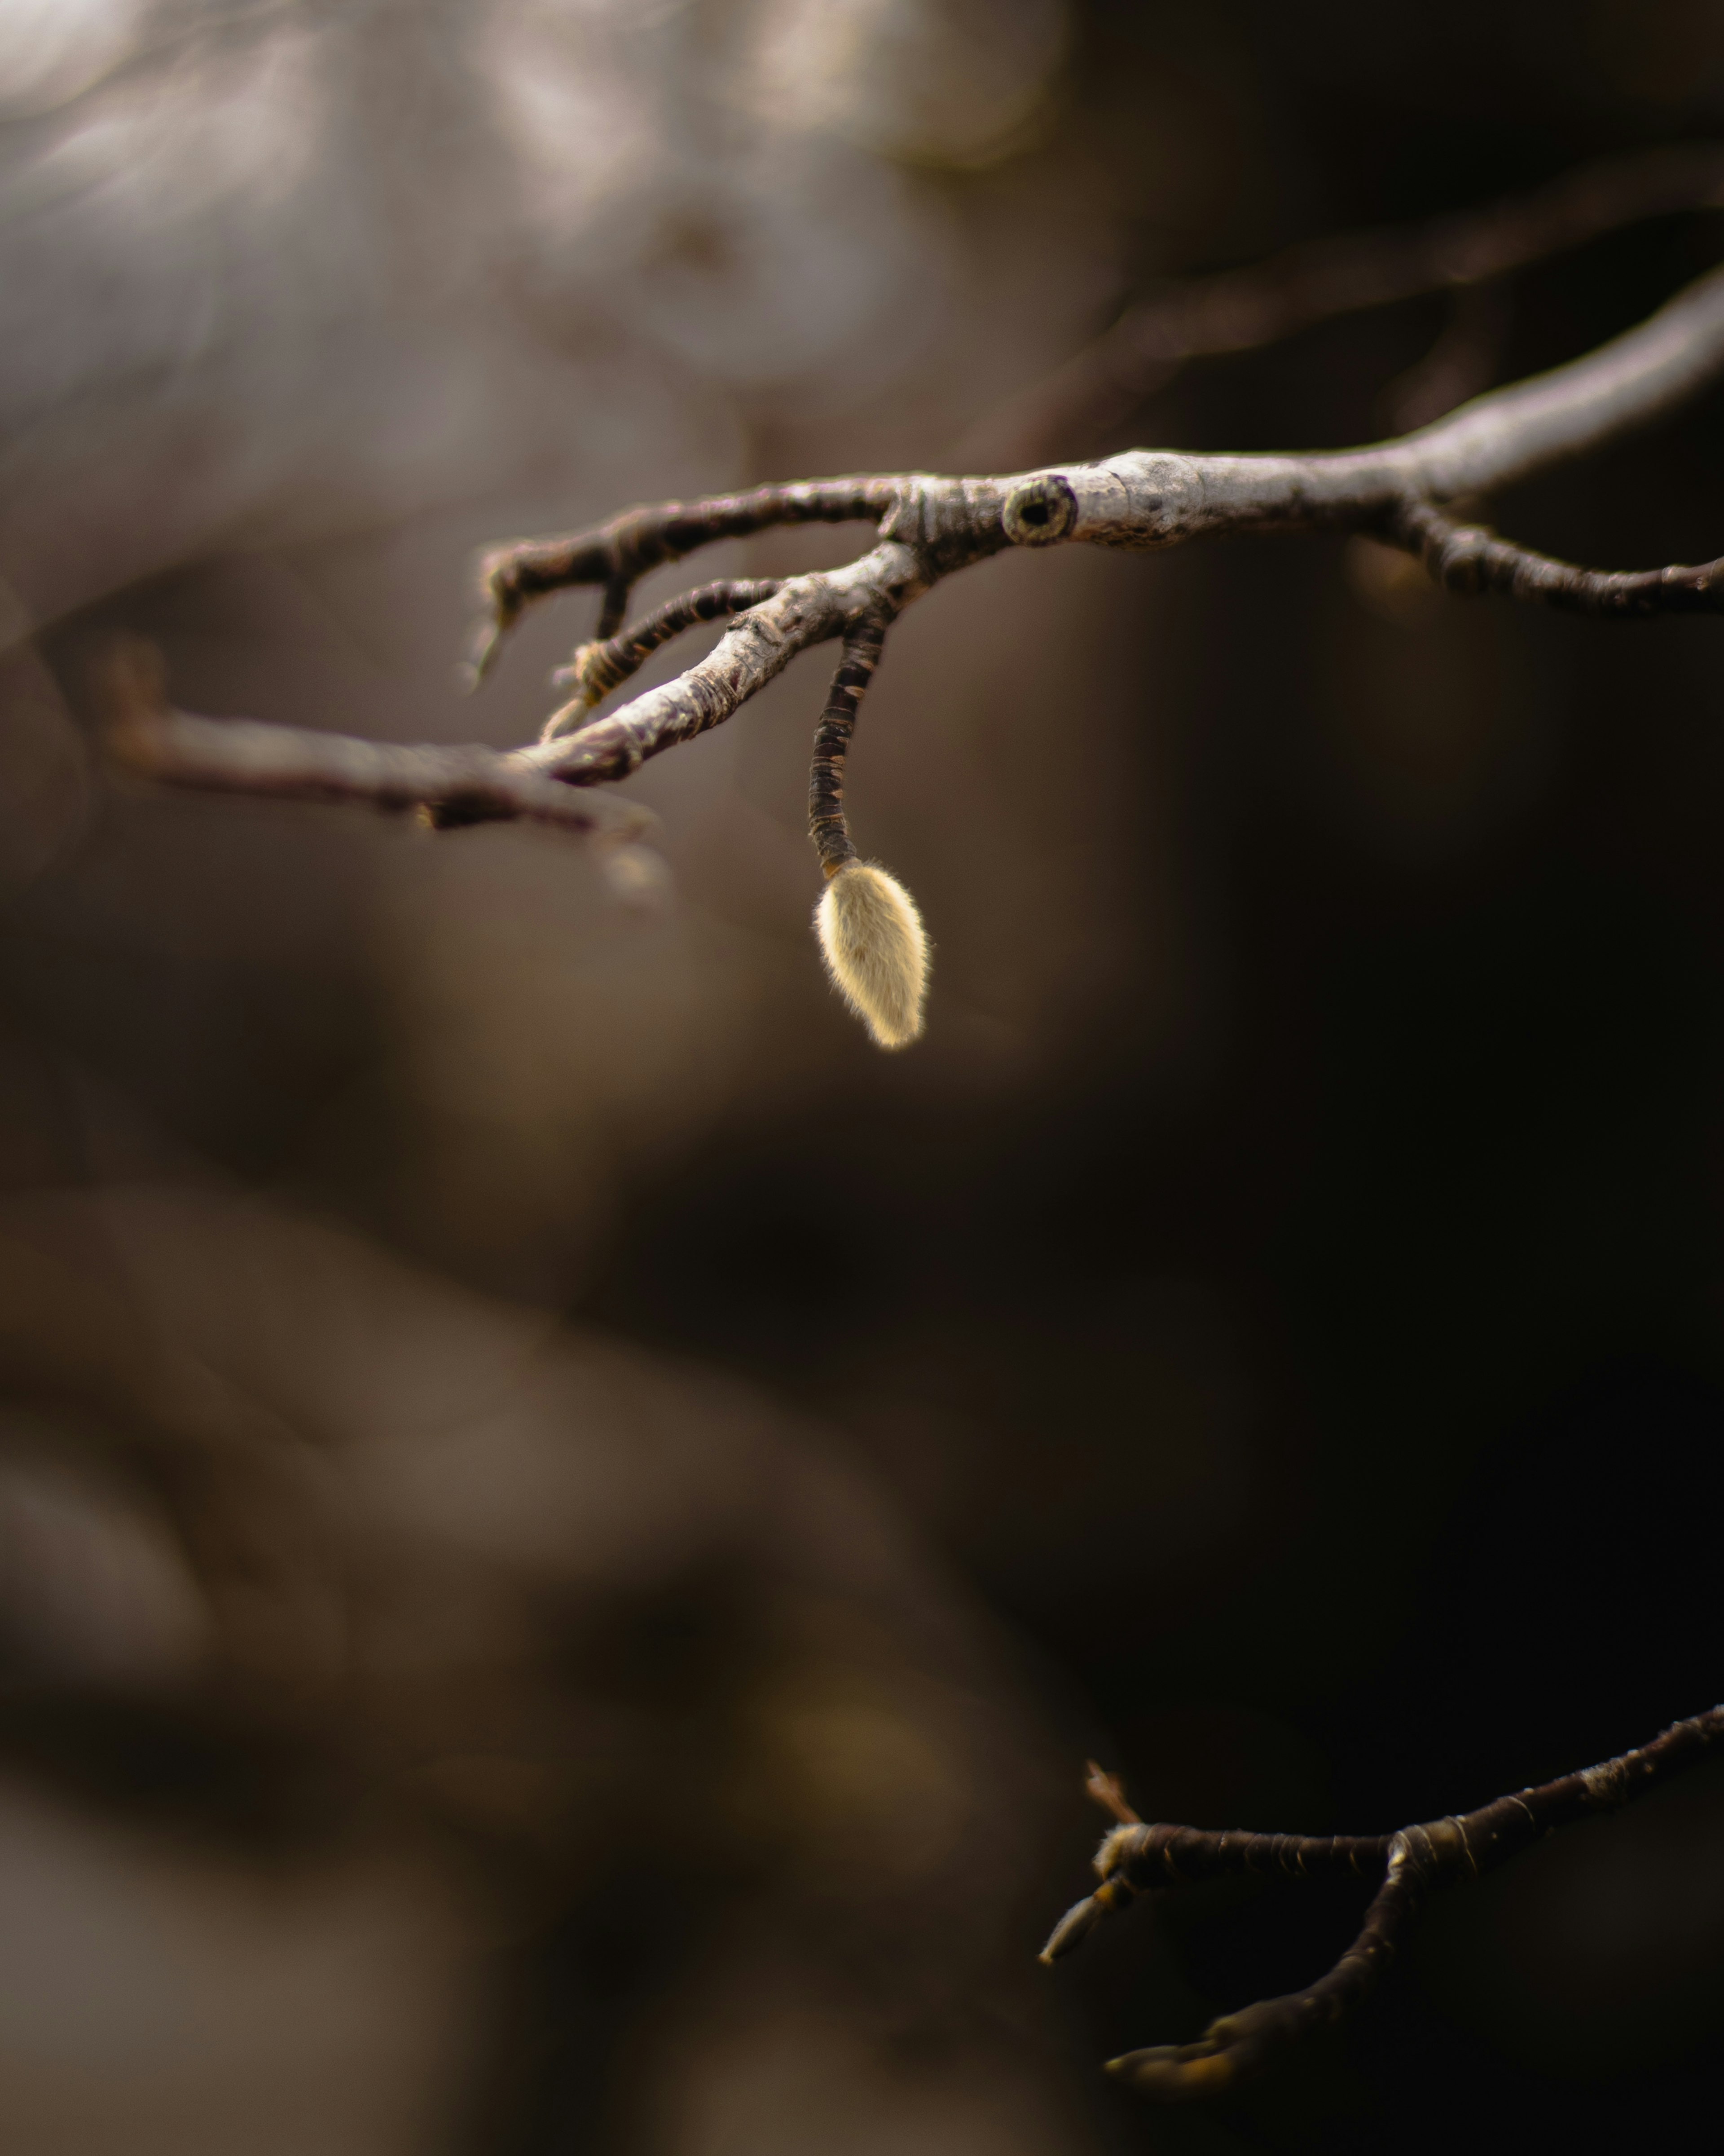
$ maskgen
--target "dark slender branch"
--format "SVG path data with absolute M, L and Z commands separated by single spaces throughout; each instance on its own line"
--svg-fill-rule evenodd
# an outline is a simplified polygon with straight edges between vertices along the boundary
M 958 463 L 1008 464 L 1083 451 L 1125 420 L 1192 361 L 1261 347 L 1325 321 L 1445 290 L 1463 293 L 1647 218 L 1724 204 L 1724 148 L 1703 144 L 1662 147 L 1587 166 L 1529 195 L 1472 213 L 1443 216 L 1424 224 L 1323 238 L 1245 268 L 1180 280 L 1127 309 L 1115 323 L 1048 377 L 1016 394 L 971 428 L 954 449 Z M 1469 380 L 1459 394 L 1483 387 Z
M 1105 1837 L 1095 1863 L 1102 1884 L 1060 1920 L 1042 1954 L 1050 1963 L 1072 1951 L 1104 1918 L 1142 1893 L 1221 1876 L 1272 1876 L 1292 1881 L 1342 1872 L 1383 1879 L 1357 1938 L 1330 1970 L 1302 1991 L 1260 2002 L 1218 2018 L 1193 2044 L 1143 2048 L 1109 2061 L 1109 2071 L 1151 2096 L 1174 2099 L 1210 2095 L 1259 2072 L 1290 2044 L 1338 2021 L 1376 1988 L 1407 1926 L 1429 1891 L 1478 1877 L 1542 1838 L 1588 1816 L 1619 1808 L 1724 1745 L 1724 1705 L 1673 1725 L 1646 1745 L 1585 1770 L 1501 1798 L 1472 1812 L 1404 1828 L 1393 1835 L 1324 1837 L 1203 1831 L 1163 1824 L 1121 1825 Z
M 152 654 L 126 645 L 110 660 L 104 685 L 107 747 L 116 761 L 136 773 L 187 787 L 316 802 L 358 802 L 382 811 L 424 810 L 440 828 L 486 820 L 521 819 L 552 824 L 579 834 L 625 840 L 640 836 L 654 821 L 639 805 L 579 793 L 526 770 L 505 754 L 476 745 L 442 747 L 393 744 L 241 719 L 213 719 L 187 713 L 166 703 Z
M 571 702 L 546 722 L 541 738 L 550 739 L 574 730 L 603 698 L 635 673 L 655 651 L 690 627 L 736 615 L 777 594 L 780 579 L 716 582 L 673 599 L 638 623 L 627 634 L 612 634 L 577 647 L 567 665 L 553 672 L 552 683 L 573 692 Z
M 831 878 L 844 863 L 859 856 L 849 835 L 843 804 L 844 762 L 855 720 L 880 656 L 887 624 L 884 618 L 867 616 L 845 636 L 842 655 L 815 737 L 809 789 L 809 830 L 825 875 Z
M 615 576 L 605 584 L 600 612 L 594 629 L 594 640 L 602 643 L 613 639 L 621 629 L 626 618 L 634 584 L 627 577 Z
M 1363 1878 L 1386 1859 L 1392 1836 L 1316 1837 L 1229 1830 L 1217 1832 L 1141 1821 L 1106 1838 L 1095 1862 L 1104 1883 L 1066 1912 L 1051 1934 L 1039 1958 L 1049 1965 L 1067 1955 L 1107 1914 L 1116 1912 L 1151 1887 L 1167 1887 L 1222 1876 L 1245 1875 L 1300 1879 L 1343 1871 Z
M 1694 567 L 1677 565 L 1643 572 L 1599 572 L 1580 567 L 1501 539 L 1483 526 L 1457 521 L 1429 503 L 1411 502 L 1396 511 L 1386 535 L 1419 556 L 1434 580 L 1449 591 L 1472 593 L 1487 591 L 1598 617 L 1647 618 L 1663 613 L 1715 613 L 1724 612 L 1724 558 Z
M 859 478 L 766 486 L 745 492 L 626 511 L 593 531 L 521 542 L 493 550 L 481 563 L 482 581 L 491 619 L 491 636 L 475 655 L 475 668 L 482 674 L 490 665 L 495 640 L 532 601 L 562 589 L 599 585 L 605 588 L 604 609 L 596 632 L 596 640 L 606 640 L 621 627 L 631 587 L 645 573 L 720 539 L 746 537 L 772 526 L 805 522 L 879 521 L 892 501 L 892 481 Z

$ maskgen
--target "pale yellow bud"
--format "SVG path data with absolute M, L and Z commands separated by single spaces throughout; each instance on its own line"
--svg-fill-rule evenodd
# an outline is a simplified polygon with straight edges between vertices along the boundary
M 895 1050 L 909 1045 L 921 1034 L 929 963 L 928 942 L 917 908 L 904 887 L 877 865 L 852 860 L 831 878 L 815 912 L 815 926 L 826 965 L 836 986 L 881 1048 Z

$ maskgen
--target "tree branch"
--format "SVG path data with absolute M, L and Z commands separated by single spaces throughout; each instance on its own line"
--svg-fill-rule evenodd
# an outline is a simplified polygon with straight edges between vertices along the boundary
M 640 836 L 654 821 L 640 806 L 581 793 L 526 770 L 507 756 L 479 745 L 409 747 L 239 719 L 212 719 L 178 711 L 167 702 L 154 652 L 132 643 L 111 654 L 103 684 L 106 747 L 115 762 L 141 775 L 191 788 L 310 801 L 360 803 L 382 811 L 422 810 L 439 826 L 509 817 L 546 822 L 577 833 L 624 841 Z
M 553 685 L 573 689 L 572 701 L 546 721 L 541 739 L 549 740 L 575 730 L 603 698 L 633 675 L 659 648 L 692 626 L 727 618 L 759 604 L 777 593 L 778 580 L 716 582 L 670 601 L 636 624 L 631 632 L 593 640 L 577 648 L 567 665 L 552 673 Z
M 857 716 L 879 660 L 887 624 L 880 616 L 868 616 L 845 635 L 842 655 L 817 732 L 811 772 L 808 811 L 809 830 L 826 877 L 832 878 L 844 864 L 859 857 L 849 836 L 843 802 L 844 765 Z
M 531 743 L 516 749 L 388 745 L 172 713 L 132 692 L 118 699 L 116 740 L 128 761 L 162 778 L 204 788 L 422 808 L 435 826 L 528 816 L 589 833 L 618 827 L 573 792 L 629 778 L 645 761 L 726 721 L 807 648 L 836 639 L 847 653 L 817 744 L 810 829 L 829 874 L 854 855 L 838 797 L 846 719 L 896 616 L 944 578 L 1008 548 L 1078 543 L 1152 551 L 1219 531 L 1350 529 L 1372 531 L 1419 554 L 1450 590 L 1491 590 L 1602 615 L 1716 610 L 1718 565 L 1624 573 L 1586 570 L 1532 553 L 1445 514 L 1443 504 L 1483 495 L 1652 424 L 1724 372 L 1724 270 L 1701 277 L 1642 325 L 1568 365 L 1485 396 L 1417 430 L 1358 449 L 1240 457 L 1146 450 L 1003 477 L 953 478 L 914 473 L 798 483 L 634 510 L 589 532 L 516 544 L 489 557 L 483 578 L 490 610 L 475 665 L 482 673 L 527 606 L 560 591 L 596 586 L 603 594 L 598 632 L 558 676 L 577 691 Z M 871 523 L 875 543 L 846 567 L 777 580 L 714 583 L 672 599 L 625 634 L 621 621 L 639 577 L 716 542 L 810 521 Z M 716 648 L 682 674 L 598 718 L 591 707 L 676 634 L 718 620 L 725 624 Z
M 1240 457 L 1147 450 L 994 478 L 903 474 L 804 482 L 632 511 L 591 531 L 509 546 L 484 565 L 489 613 L 473 662 L 482 675 L 526 607 L 557 592 L 593 586 L 602 594 L 596 631 L 559 676 L 576 693 L 531 743 L 505 753 L 488 747 L 389 744 L 176 711 L 135 652 L 117 662 L 105 690 L 111 751 L 131 767 L 182 785 L 422 811 L 435 826 L 526 817 L 614 841 L 638 833 L 642 817 L 592 792 L 730 718 L 805 649 L 838 639 L 844 654 L 815 739 L 810 829 L 829 882 L 820 914 L 833 974 L 884 1046 L 901 1046 L 920 1030 L 926 951 L 915 906 L 891 878 L 857 861 L 843 805 L 844 761 L 859 704 L 893 622 L 943 578 L 1006 550 L 1078 543 L 1149 551 L 1229 531 L 1358 530 L 1416 552 L 1445 589 L 1492 592 L 1609 618 L 1720 610 L 1724 562 L 1629 572 L 1588 570 L 1532 552 L 1452 516 L 1444 505 L 1489 493 L 1659 420 L 1724 372 L 1724 270 L 1700 279 L 1639 327 L 1565 367 L 1478 398 L 1429 424 L 1362 449 Z M 1195 2044 L 1141 2051 L 1111 2062 L 1115 2073 L 1157 2096 L 1195 2096 L 1237 2083 L 1305 2032 L 1335 2023 L 1375 1985 L 1423 1896 L 1435 1886 L 1487 1870 L 1546 1832 L 1629 1799 L 1724 1739 L 1724 1708 L 1714 1708 L 1618 1759 L 1454 1818 L 1367 1838 L 1213 1834 L 1137 1821 L 1115 1779 L 1091 1769 L 1092 1790 L 1121 1823 L 1101 1846 L 1099 1889 L 1062 1920 L 1045 1953 L 1053 1960 L 1136 1893 L 1221 1872 L 1382 1876 L 1358 1939 L 1307 1989 L 1222 2017 Z M 1646 162 L 1634 182 L 1590 194 L 1585 175 L 1496 225 L 1428 227 L 1396 254 L 1360 243 L 1265 274 L 1251 321 L 1241 283 L 1214 280 L 1171 357 L 1260 340 L 1270 327 L 1443 284 L 1462 287 L 1648 209 L 1717 196 L 1724 157 L 1701 152 Z M 623 634 L 629 600 L 640 576 L 713 542 L 811 521 L 872 525 L 875 543 L 844 567 L 775 580 L 714 583 L 673 599 Z M 677 677 L 594 719 L 592 706 L 685 629 L 723 622 L 716 648 Z
M 1501 539 L 1481 526 L 1460 523 L 1431 504 L 1414 501 L 1398 510 L 1385 535 L 1418 556 L 1435 581 L 1449 591 L 1470 593 L 1488 591 L 1601 618 L 1647 618 L 1659 613 L 1724 613 L 1724 558 L 1695 567 L 1676 565 L 1645 572 L 1601 572 L 1587 570 Z
M 1706 143 L 1661 147 L 1586 166 L 1523 198 L 1413 226 L 1334 236 L 1301 244 L 1255 265 L 1178 280 L 1136 305 L 1049 376 L 1009 399 L 967 430 L 957 450 L 959 462 L 1006 463 L 1082 449 L 1118 425 L 1193 361 L 1256 349 L 1329 320 L 1447 290 L 1463 302 L 1477 298 L 1512 273 L 1639 221 L 1686 210 L 1724 206 L 1724 148 Z M 1434 414 L 1457 377 L 1462 396 L 1483 384 L 1454 371 L 1459 346 L 1478 333 L 1478 319 L 1464 310 L 1402 393 L 1425 408 L 1398 413 L 1408 425 Z
M 1339 2022 L 1376 1988 L 1424 1897 L 1435 1888 L 1475 1879 L 1544 1836 L 1587 1817 L 1620 1808 L 1724 1744 L 1724 1705 L 1671 1726 L 1647 1744 L 1588 1769 L 1503 1797 L 1472 1812 L 1406 1827 L 1391 1835 L 1316 1837 L 1198 1830 L 1162 1824 L 1121 1825 L 1104 1839 L 1095 1862 L 1103 1884 L 1063 1917 L 1042 1953 L 1049 1964 L 1071 1952 L 1099 1922 L 1141 1894 L 1222 1876 L 1265 1876 L 1296 1881 L 1340 1872 L 1383 1878 L 1357 1937 L 1327 1973 L 1300 1992 L 1256 2003 L 1215 2020 L 1194 2043 L 1133 2051 L 1108 2062 L 1108 2071 L 1146 2094 L 1168 2101 L 1210 2096 L 1258 2074 L 1288 2046 Z

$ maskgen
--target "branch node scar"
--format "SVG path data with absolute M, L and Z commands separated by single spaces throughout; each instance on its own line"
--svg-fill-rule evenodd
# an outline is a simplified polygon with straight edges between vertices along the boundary
M 1029 547 L 1052 546 L 1066 538 L 1076 525 L 1080 506 L 1076 492 L 1070 480 L 1058 472 L 1036 475 L 1014 487 L 1007 498 L 1002 511 L 1002 525 L 1009 540 L 1017 546 Z

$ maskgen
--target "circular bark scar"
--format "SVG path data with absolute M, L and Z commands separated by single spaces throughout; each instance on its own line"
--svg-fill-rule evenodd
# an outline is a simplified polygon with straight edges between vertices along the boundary
M 1076 493 L 1068 480 L 1058 475 L 1044 474 L 1029 479 L 1014 489 L 1005 501 L 1002 514 L 1002 525 L 1008 539 L 1018 546 L 1034 547 L 1050 545 L 1065 539 L 1074 528 L 1080 511 Z

